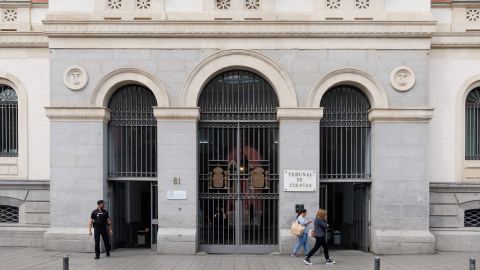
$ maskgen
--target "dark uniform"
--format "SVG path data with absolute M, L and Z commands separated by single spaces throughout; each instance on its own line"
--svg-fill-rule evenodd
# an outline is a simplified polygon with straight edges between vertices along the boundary
M 109 237 L 108 232 L 106 227 L 107 225 L 107 219 L 109 218 L 109 214 L 106 210 L 102 210 L 101 212 L 97 209 L 93 210 L 91 215 L 91 219 L 93 219 L 94 232 L 95 246 L 95 252 L 98 257 L 100 253 L 100 235 L 102 236 L 107 254 L 108 254 L 110 250 Z

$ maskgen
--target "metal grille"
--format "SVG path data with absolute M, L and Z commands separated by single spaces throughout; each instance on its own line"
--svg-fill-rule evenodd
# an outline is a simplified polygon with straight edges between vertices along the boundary
M 18 207 L 10 206 L 0 205 L 0 223 L 18 223 L 19 221 L 19 209 Z
M 10 86 L 6 85 L 0 85 L 0 156 L 5 157 L 13 157 L 18 156 L 18 98 L 16 92 Z
M 119 178 L 125 179 L 130 178 L 156 178 L 157 174 L 157 121 L 153 114 L 153 106 L 157 106 L 157 102 L 152 92 L 148 89 L 142 86 L 136 85 L 128 85 L 117 90 L 111 98 L 108 107 L 111 111 L 111 119 L 109 122 L 109 171 L 108 175 L 110 179 Z
M 267 253 L 278 250 L 278 218 L 279 178 L 277 161 L 278 157 L 278 123 L 275 119 L 278 100 L 271 86 L 261 77 L 253 73 L 245 71 L 231 71 L 219 75 L 207 85 L 200 96 L 201 118 L 199 125 L 199 216 L 200 250 L 215 253 Z
M 480 88 L 475 88 L 467 95 L 465 107 L 465 160 L 480 160 L 480 144 L 479 139 L 480 131 Z
M 470 210 L 466 210 L 464 214 L 464 226 L 467 227 L 480 227 L 480 209 L 472 209 Z
M 371 124 L 368 120 L 368 112 L 370 108 L 370 104 L 367 97 L 360 89 L 350 86 L 338 86 L 327 91 L 321 101 L 320 106 L 324 108 L 323 117 L 320 123 L 320 173 L 319 175 L 321 179 L 370 179 L 370 128 Z

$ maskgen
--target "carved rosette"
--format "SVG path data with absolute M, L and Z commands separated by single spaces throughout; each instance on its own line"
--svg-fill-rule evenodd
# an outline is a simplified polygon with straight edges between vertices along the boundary
M 411 89 L 415 83 L 415 75 L 412 69 L 406 66 L 399 66 L 393 70 L 390 76 L 390 83 L 395 90 L 402 92 L 407 91 Z
M 63 78 L 65 84 L 70 90 L 77 91 L 82 90 L 87 85 L 88 81 L 88 75 L 86 70 L 81 66 L 77 65 L 74 65 L 67 68 L 64 73 Z
M 480 9 L 467 9 L 466 12 L 466 21 L 469 22 L 476 22 L 480 21 Z

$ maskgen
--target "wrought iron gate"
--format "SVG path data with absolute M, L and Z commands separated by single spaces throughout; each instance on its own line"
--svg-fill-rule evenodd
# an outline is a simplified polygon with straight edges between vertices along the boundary
M 365 252 L 369 252 L 370 240 L 370 188 L 368 184 L 354 184 L 354 195 L 353 230 L 354 228 L 353 237 L 353 244 L 354 248 L 361 250 Z
M 230 71 L 218 75 L 205 87 L 199 100 L 201 115 L 199 126 L 199 249 L 211 253 L 266 253 L 278 251 L 278 154 L 278 123 L 276 119 L 277 98 L 271 86 L 261 77 L 253 73 L 245 71 Z

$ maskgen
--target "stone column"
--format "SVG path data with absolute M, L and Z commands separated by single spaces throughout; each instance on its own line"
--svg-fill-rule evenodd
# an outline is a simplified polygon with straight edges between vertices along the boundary
M 371 251 L 376 254 L 426 254 L 434 252 L 435 237 L 429 232 L 429 189 L 428 166 L 429 122 L 433 115 L 433 109 L 372 109 L 369 113 L 369 119 L 372 124 L 371 132 L 372 152 L 371 220 Z
M 106 179 L 108 170 L 107 165 L 108 158 L 107 151 L 107 124 L 110 118 L 110 112 L 107 108 L 91 107 L 46 107 L 46 113 L 51 122 L 50 147 L 51 151 L 50 210 L 50 228 L 44 235 L 44 246 L 46 250 L 52 250 L 82 252 L 94 252 L 94 238 L 88 235 L 88 225 L 91 213 L 96 207 L 97 200 L 107 198 L 107 186 Z
M 200 108 L 182 108 L 158 107 L 154 109 L 154 114 L 158 121 L 158 134 L 158 191 L 159 227 L 157 239 L 157 252 L 164 254 L 195 254 L 197 250 L 197 181 L 197 125 L 200 115 Z M 167 199 L 167 191 L 186 191 L 187 198 L 180 200 Z M 175 177 L 179 182 L 173 183 Z
M 288 254 L 292 252 L 298 238 L 290 234 L 291 223 L 296 220 L 295 204 L 304 204 L 305 209 L 308 211 L 307 218 L 313 220 L 318 209 L 319 205 L 319 191 L 318 180 L 316 191 L 310 192 L 284 192 L 284 170 L 315 170 L 318 177 L 319 167 L 319 136 L 320 128 L 319 123 L 323 115 L 323 108 L 279 108 L 277 111 L 277 117 L 280 123 L 279 134 L 279 166 L 280 170 L 279 197 L 279 246 L 281 254 Z M 309 236 L 309 247 L 313 248 L 314 241 Z M 313 224 L 311 224 L 310 229 L 313 229 Z

